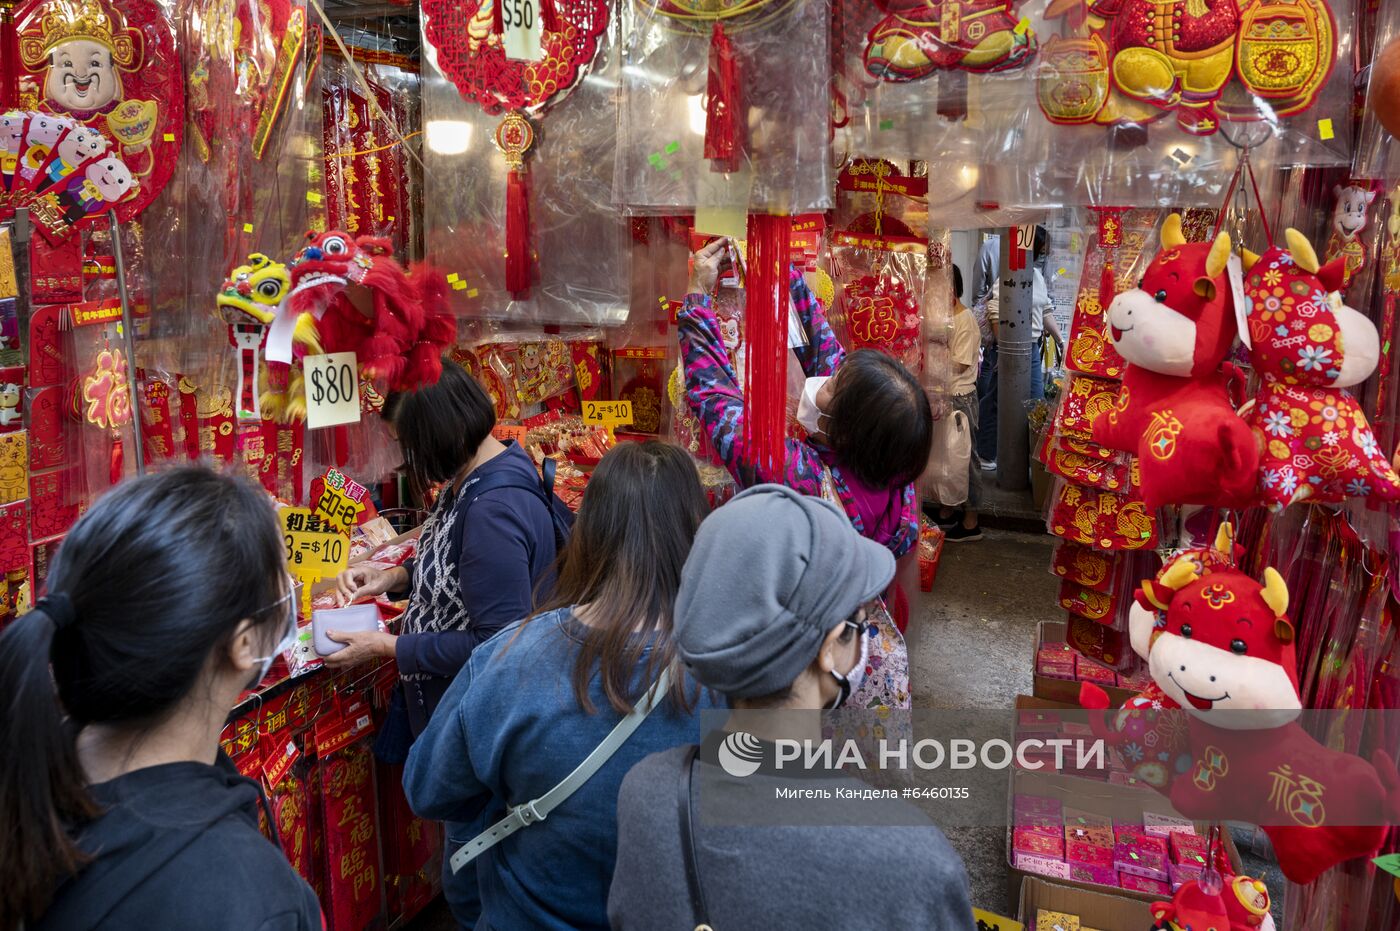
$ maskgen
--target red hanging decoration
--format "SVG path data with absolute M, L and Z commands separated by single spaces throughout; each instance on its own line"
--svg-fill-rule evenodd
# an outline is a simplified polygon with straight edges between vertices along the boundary
M 0 106 L 7 111 L 18 106 L 19 88 L 19 72 L 20 62 L 17 30 L 15 25 L 13 0 L 0 3 Z
M 1099 286 L 1099 305 L 1106 310 L 1116 296 L 1116 284 L 1112 258 L 1106 256 L 1101 274 Z
M 533 261 L 530 246 L 530 223 L 527 175 L 524 163 L 525 156 L 534 141 L 533 126 L 518 112 L 507 115 L 495 132 L 495 143 L 505 157 L 508 170 L 506 209 L 506 287 L 514 297 L 522 298 L 528 295 Z
M 791 217 L 786 215 L 750 215 L 748 222 L 748 273 L 746 283 L 746 336 L 748 343 L 746 361 L 744 443 L 750 466 L 766 477 L 777 476 L 783 464 L 786 434 L 787 408 L 786 401 L 788 298 L 787 289 Z
M 704 140 L 704 156 L 712 161 L 712 170 L 730 173 L 738 169 L 742 161 L 746 139 L 746 127 L 741 119 L 742 108 L 738 62 L 734 47 L 720 21 L 716 21 L 713 28 L 710 48 L 706 108 L 706 126 Z

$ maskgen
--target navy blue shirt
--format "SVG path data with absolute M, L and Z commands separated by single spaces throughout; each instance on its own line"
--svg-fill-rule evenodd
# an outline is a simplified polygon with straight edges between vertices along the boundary
M 399 635 L 396 646 L 396 659 L 400 673 L 405 676 L 405 701 L 412 732 L 420 734 L 451 681 L 478 645 L 493 637 L 501 628 L 531 614 L 536 583 L 548 584 L 556 550 L 553 521 L 540 496 L 524 488 L 504 487 L 487 490 L 473 503 L 470 495 L 458 495 L 450 486 L 443 489 L 441 507 L 457 509 L 456 520 L 436 523 L 450 535 L 443 550 L 454 562 L 462 617 L 450 619 L 449 628 Z M 473 470 L 462 485 L 500 470 L 516 470 L 530 483 L 538 485 L 540 478 L 530 457 L 512 442 L 505 451 Z M 410 587 L 414 600 L 423 598 L 421 578 L 414 578 Z M 409 568 L 411 577 L 423 571 L 421 560 Z M 438 584 L 452 584 L 446 578 Z
M 572 675 L 582 626 L 566 608 L 508 628 L 475 651 L 442 700 L 442 706 L 413 746 L 405 769 L 404 788 L 410 805 L 421 817 L 458 823 L 484 819 L 487 825 L 504 816 L 506 807 L 540 797 L 560 782 L 601 743 L 622 718 L 606 700 L 596 671 L 589 687 L 596 714 L 581 711 L 572 692 Z M 617 849 L 617 803 L 619 788 L 629 768 L 651 753 L 699 741 L 699 719 L 663 702 L 592 777 L 543 821 L 526 827 L 481 855 L 453 879 L 470 882 L 473 867 L 480 886 L 483 924 L 493 929 L 608 929 L 607 900 Z M 634 695 L 651 684 L 642 682 L 648 651 L 637 671 Z M 708 692 L 700 692 L 696 710 L 712 707 Z M 687 676 L 688 694 L 699 688 Z

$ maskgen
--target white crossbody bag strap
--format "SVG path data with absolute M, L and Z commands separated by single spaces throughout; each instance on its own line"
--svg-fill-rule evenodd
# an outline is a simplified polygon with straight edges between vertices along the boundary
M 671 683 L 671 668 L 666 668 L 631 713 L 622 719 L 608 735 L 568 776 L 542 796 L 511 808 L 505 817 L 456 850 L 448 861 L 454 874 L 484 852 L 522 828 L 543 820 L 556 808 L 590 779 L 614 754 L 642 723 L 669 690 Z

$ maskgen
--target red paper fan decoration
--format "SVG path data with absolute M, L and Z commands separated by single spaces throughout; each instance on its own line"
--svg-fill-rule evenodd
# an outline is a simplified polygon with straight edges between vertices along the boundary
M 172 24 L 161 5 L 150 0 L 30 0 L 16 11 L 20 105 L 76 120 L 101 130 L 113 143 L 111 155 L 125 165 L 137 186 L 136 194 L 115 206 L 119 220 L 128 222 L 153 201 L 168 182 L 177 164 L 184 128 L 184 80 Z

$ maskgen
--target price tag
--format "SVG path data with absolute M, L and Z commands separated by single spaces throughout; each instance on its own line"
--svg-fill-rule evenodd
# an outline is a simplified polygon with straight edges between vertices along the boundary
M 1015 227 L 1015 248 L 1022 251 L 1033 251 L 1036 224 L 1022 224 Z
M 496 0 L 501 3 L 504 52 L 508 59 L 527 61 L 539 61 L 543 59 L 542 44 L 543 29 L 540 17 L 539 0 Z
M 353 352 L 308 356 L 304 360 L 307 413 L 307 428 L 316 429 L 358 422 L 361 415 L 356 357 Z
M 583 419 L 585 423 L 602 425 L 610 431 L 618 426 L 629 425 L 633 423 L 633 412 L 631 402 L 626 400 L 614 401 L 588 401 L 583 404 Z
M 1373 859 L 1372 863 L 1380 869 L 1397 877 L 1400 877 L 1400 854 L 1387 854 Z
M 1242 342 L 1247 349 L 1252 349 L 1252 341 L 1248 325 L 1246 301 L 1243 282 L 1243 271 L 1241 257 L 1237 254 L 1231 254 L 1227 264 L 1227 272 L 1232 294 L 1238 333 Z
M 498 423 L 492 429 L 492 436 L 502 442 L 514 441 L 519 445 L 524 445 L 528 431 L 526 427 L 519 425 Z
M 309 614 L 311 584 L 336 575 L 347 567 L 349 554 L 349 540 L 346 534 L 335 530 L 325 521 L 304 507 L 282 509 L 280 513 L 283 531 L 284 551 L 290 573 L 303 583 L 303 609 Z
M 335 529 L 348 534 L 358 523 L 360 515 L 365 511 L 365 503 L 352 499 L 344 489 L 333 487 L 327 483 L 314 507 L 314 513 Z

